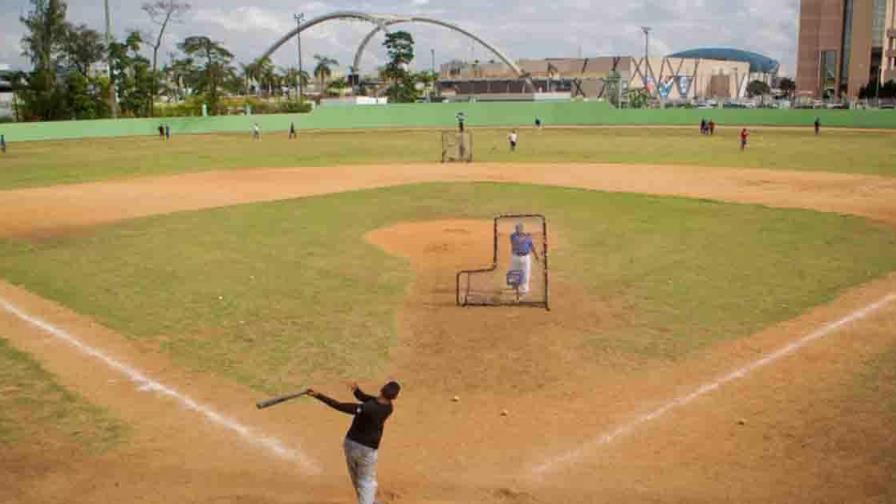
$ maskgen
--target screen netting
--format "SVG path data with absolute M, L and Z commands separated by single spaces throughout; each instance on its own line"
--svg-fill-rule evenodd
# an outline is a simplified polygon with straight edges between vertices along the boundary
M 441 156 L 442 162 L 471 162 L 473 158 L 473 141 L 471 132 L 467 131 L 463 132 L 455 131 L 443 131 L 441 135 L 442 141 L 442 152 Z
M 494 218 L 493 235 L 493 263 L 480 269 L 460 271 L 457 276 L 457 303 L 462 306 L 482 306 L 525 305 L 549 307 L 548 249 L 547 226 L 545 218 L 540 215 L 505 215 Z M 512 237 L 517 231 L 517 226 L 522 226 L 522 235 L 516 236 L 517 246 L 515 251 L 512 245 Z M 520 254 L 530 248 L 525 244 L 530 239 L 533 251 L 526 255 Z

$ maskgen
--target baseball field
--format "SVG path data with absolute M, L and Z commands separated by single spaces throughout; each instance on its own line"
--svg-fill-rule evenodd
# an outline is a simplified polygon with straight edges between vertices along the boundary
M 292 141 L 284 133 L 177 135 L 167 142 L 149 136 L 12 143 L 0 166 L 0 502 L 352 503 L 340 442 L 350 420 L 305 397 L 259 412 L 255 401 L 311 387 L 347 401 L 352 379 L 372 390 L 391 378 L 404 386 L 380 449 L 380 499 L 386 503 L 728 502 L 896 502 L 896 132 L 754 127 L 747 150 L 739 150 L 737 127 L 720 128 L 711 138 L 693 128 L 655 127 L 519 128 L 519 149 L 509 152 L 506 128 L 473 128 L 474 163 L 441 165 L 439 130 L 303 131 Z M 509 213 L 543 213 L 549 228 L 551 311 L 517 307 L 456 307 L 455 276 L 459 270 L 488 266 L 492 252 L 492 217 Z

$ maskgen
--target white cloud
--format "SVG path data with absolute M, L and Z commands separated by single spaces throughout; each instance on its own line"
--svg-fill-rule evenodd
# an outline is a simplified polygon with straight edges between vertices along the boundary
M 231 32 L 246 33 L 257 31 L 285 33 L 296 25 L 287 17 L 262 8 L 251 6 L 242 6 L 231 10 L 211 9 L 196 9 L 192 17 L 193 21 L 219 26 Z
M 638 26 L 652 25 L 651 53 L 655 55 L 702 46 L 726 46 L 758 51 L 781 61 L 784 68 L 795 69 L 797 19 L 800 0 L 578 0 L 555 0 L 537 3 L 530 0 L 501 0 L 494 2 L 474 0 L 317 0 L 296 4 L 275 0 L 191 0 L 193 9 L 183 24 L 178 24 L 165 41 L 163 54 L 173 51 L 178 41 L 189 35 L 203 34 L 224 43 L 243 62 L 260 55 L 269 45 L 295 26 L 292 14 L 300 8 L 308 19 L 336 10 L 354 10 L 426 15 L 450 21 L 479 35 L 515 58 L 577 55 L 580 45 L 585 55 L 637 55 L 643 53 L 643 37 Z M 302 35 L 305 58 L 308 62 L 316 52 L 337 58 L 343 67 L 349 65 L 358 44 L 371 27 L 362 22 L 334 22 L 316 26 Z M 430 66 L 430 49 L 436 49 L 438 63 L 453 58 L 469 58 L 471 53 L 482 60 L 492 58 L 483 48 L 473 46 L 468 39 L 440 27 L 399 25 L 413 34 L 417 42 L 418 66 Z M 0 61 L 23 65 L 18 42 L 24 32 L 17 16 L 29 7 L 29 0 L 0 0 Z M 110 0 L 113 12 L 113 26 L 119 35 L 127 28 L 150 29 L 150 25 L 137 0 Z M 102 11 L 96 0 L 69 0 L 69 19 L 102 29 Z M 383 55 L 380 35 L 372 40 L 364 59 L 364 70 L 370 70 Z M 283 47 L 272 56 L 277 65 L 290 65 L 295 59 L 295 43 Z
M 6 33 L 0 36 L 0 63 L 4 63 L 8 64 L 13 61 L 20 58 L 21 49 L 20 36 L 9 33 Z

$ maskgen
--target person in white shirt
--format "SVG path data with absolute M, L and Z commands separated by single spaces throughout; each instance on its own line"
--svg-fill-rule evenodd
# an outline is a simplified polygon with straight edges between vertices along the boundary
M 515 226 L 515 231 L 510 237 L 512 255 L 511 258 L 511 270 L 519 271 L 521 275 L 519 287 L 519 294 L 524 295 L 528 294 L 531 271 L 531 261 L 530 257 L 534 257 L 536 261 L 540 261 L 537 251 L 530 234 L 525 233 L 523 224 L 518 222 Z
M 515 151 L 517 144 L 518 137 L 517 132 L 516 130 L 513 130 L 508 136 L 509 143 L 511 152 Z

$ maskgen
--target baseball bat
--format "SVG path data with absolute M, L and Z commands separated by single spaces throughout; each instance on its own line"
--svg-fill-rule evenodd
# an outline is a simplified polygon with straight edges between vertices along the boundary
M 300 392 L 276 397 L 263 401 L 257 403 L 256 405 L 257 409 L 262 409 L 270 407 L 292 399 L 304 396 L 308 394 L 308 389 Z

